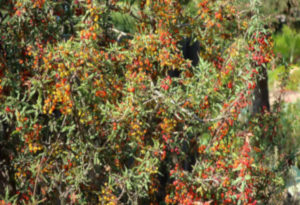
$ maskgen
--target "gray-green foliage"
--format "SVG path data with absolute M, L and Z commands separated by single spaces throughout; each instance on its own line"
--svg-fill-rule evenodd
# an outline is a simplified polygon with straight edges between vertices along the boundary
M 300 5 L 300 0 L 266 0 L 264 1 L 263 2 L 261 12 L 265 14 L 266 15 L 280 14 L 283 13 L 289 9 L 288 7 L 290 3 L 291 9 L 296 9 L 294 8 Z
M 284 12 L 287 8 L 287 4 L 288 0 L 267 0 L 266 2 L 265 0 L 262 6 L 262 12 L 267 15 L 276 14 Z
M 136 23 L 133 17 L 127 14 L 122 14 L 118 12 L 114 12 L 112 15 L 112 19 L 114 26 L 119 30 L 128 33 L 135 33 Z

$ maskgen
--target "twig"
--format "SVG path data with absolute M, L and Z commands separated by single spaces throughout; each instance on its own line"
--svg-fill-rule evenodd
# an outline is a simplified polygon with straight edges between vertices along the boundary
M 121 41 L 123 37 L 127 37 L 131 38 L 134 36 L 132 34 L 128 33 L 126 33 L 115 28 L 111 28 L 110 30 L 118 34 L 119 34 L 117 38 L 117 42 L 120 42 Z

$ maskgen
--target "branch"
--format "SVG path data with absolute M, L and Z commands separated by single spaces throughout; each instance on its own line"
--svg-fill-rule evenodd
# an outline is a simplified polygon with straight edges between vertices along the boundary
M 129 38 L 133 38 L 133 35 L 129 33 L 126 33 L 115 28 L 113 28 L 109 29 L 113 32 L 118 34 L 117 41 L 117 42 L 121 42 L 121 40 L 125 37 Z
M 171 100 L 171 103 L 181 110 L 183 112 L 189 116 L 190 117 L 197 121 L 202 123 L 216 121 L 223 119 L 226 117 L 225 115 L 214 118 L 208 119 L 203 119 L 199 118 L 196 114 L 192 113 L 178 105 L 174 100 Z M 160 97 L 162 98 L 164 97 L 162 93 L 161 93 L 157 90 L 153 91 Z

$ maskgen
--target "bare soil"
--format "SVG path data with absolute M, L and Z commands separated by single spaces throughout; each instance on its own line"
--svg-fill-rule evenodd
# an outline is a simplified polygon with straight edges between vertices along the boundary
M 281 94 L 283 95 L 281 96 L 283 101 L 287 103 L 293 103 L 297 101 L 299 98 L 300 100 L 300 92 L 298 91 L 294 91 L 282 90 L 276 89 L 278 90 L 274 90 L 270 92 L 270 103 L 273 104 L 280 95 Z

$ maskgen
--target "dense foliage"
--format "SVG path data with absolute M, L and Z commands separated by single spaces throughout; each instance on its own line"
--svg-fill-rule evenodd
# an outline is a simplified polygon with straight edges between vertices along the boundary
M 269 67 L 272 60 L 272 39 L 263 26 L 257 11 L 257 1 L 252 0 L 244 11 L 236 10 L 239 0 L 190 1 L 188 5 L 175 0 L 107 1 L 85 0 L 8 0 L 6 4 L 1 4 L 0 41 L 0 107 L 1 125 L 0 152 L 2 158 L 0 186 L 6 187 L 7 196 L 1 203 L 16 202 L 20 204 L 38 203 L 47 204 L 63 203 L 94 204 L 148 204 L 152 203 L 181 204 L 192 204 L 197 202 L 207 204 L 246 204 L 267 203 L 272 196 L 280 192 L 283 184 L 282 177 L 289 162 L 285 153 L 280 152 L 285 143 L 277 115 L 280 111 L 280 105 L 276 106 L 278 113 L 265 112 L 257 116 L 250 116 L 249 110 L 252 100 L 252 93 L 262 69 Z M 187 37 L 200 41 L 199 65 L 193 67 L 190 61 L 183 58 L 179 42 Z M 125 16 L 131 27 L 115 27 L 119 15 Z M 176 69 L 182 73 L 178 78 L 168 77 L 168 71 Z
M 282 56 L 284 60 L 292 64 L 292 63 L 296 63 L 300 61 L 299 59 L 300 53 L 300 34 L 298 34 L 296 30 L 292 29 L 287 26 L 284 26 L 281 33 L 274 35 L 274 39 L 276 40 L 275 51 L 276 52 Z

